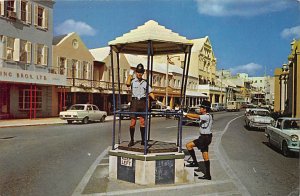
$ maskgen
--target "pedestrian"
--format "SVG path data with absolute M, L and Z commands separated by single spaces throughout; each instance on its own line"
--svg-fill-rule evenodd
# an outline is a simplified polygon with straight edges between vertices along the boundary
M 146 98 L 147 94 L 146 90 L 147 86 L 148 85 L 148 90 L 149 94 L 148 94 L 152 99 L 156 101 L 154 94 L 152 93 L 152 89 L 148 84 L 146 80 L 142 78 L 145 71 L 144 67 L 141 63 L 136 66 L 136 76 L 133 80 L 133 72 L 131 69 L 131 73 L 127 76 L 126 84 L 129 88 L 131 85 L 132 97 L 130 108 L 130 112 L 145 112 L 146 110 Z M 134 137 L 136 121 L 136 120 L 139 115 L 140 122 L 141 144 L 142 145 L 144 145 L 145 137 L 145 115 L 139 114 L 134 114 L 134 113 L 130 115 L 131 120 L 130 127 L 130 141 L 128 145 L 128 147 L 130 147 L 134 145 Z
M 200 135 L 197 140 L 196 139 L 187 143 L 186 147 L 193 160 L 194 161 L 189 164 L 185 166 L 190 167 L 199 167 L 195 153 L 194 149 L 192 148 L 196 147 L 200 150 L 201 150 L 204 161 L 205 169 L 205 175 L 201 177 L 197 177 L 200 179 L 204 179 L 211 180 L 210 169 L 210 164 L 208 150 L 209 144 L 211 143 L 212 139 L 212 128 L 213 118 L 211 114 L 209 114 L 211 104 L 209 101 L 205 100 L 201 103 L 200 108 L 200 115 L 196 114 L 184 114 L 189 118 L 199 118 L 200 124 L 200 129 L 199 127 Z

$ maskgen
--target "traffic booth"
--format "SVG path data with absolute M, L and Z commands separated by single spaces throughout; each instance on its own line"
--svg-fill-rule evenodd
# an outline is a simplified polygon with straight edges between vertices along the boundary
M 138 184 L 144 185 L 185 183 L 194 182 L 194 174 L 193 169 L 184 167 L 184 159 L 185 155 L 182 149 L 182 120 L 186 89 L 188 77 L 188 73 L 191 54 L 192 42 L 179 34 L 175 33 L 154 21 L 150 20 L 143 25 L 109 42 L 112 72 L 113 100 L 113 108 L 114 114 L 112 136 L 112 148 L 109 152 L 109 178 L 121 180 Z M 182 78 L 180 98 L 180 107 L 179 111 L 169 111 L 168 115 L 177 116 L 178 122 L 177 141 L 172 142 L 151 140 L 151 112 L 148 108 L 141 114 L 145 115 L 145 137 L 144 145 L 138 142 L 132 146 L 128 147 L 129 141 L 123 141 L 121 135 L 121 129 L 128 132 L 129 126 L 122 126 L 122 122 L 121 118 L 116 118 L 131 112 L 119 110 L 121 103 L 121 98 L 120 94 L 121 90 L 120 79 L 120 53 L 138 55 L 147 55 L 146 81 L 152 87 L 153 57 L 157 55 L 165 55 L 184 54 L 184 58 Z M 149 97 L 146 97 L 146 105 L 149 105 Z M 115 68 L 118 74 L 113 73 Z M 147 95 L 149 90 L 147 85 Z

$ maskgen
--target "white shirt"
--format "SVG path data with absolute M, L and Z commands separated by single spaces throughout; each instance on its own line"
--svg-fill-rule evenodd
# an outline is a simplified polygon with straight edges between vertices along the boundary
M 199 119 L 200 121 L 200 126 L 199 130 L 200 134 L 210 134 L 212 133 L 211 128 L 212 130 L 212 124 L 213 120 L 211 115 L 207 113 L 208 114 L 200 115 Z
M 135 97 L 139 99 L 142 98 L 146 97 L 146 92 L 147 84 L 146 80 L 143 79 L 140 81 L 136 78 L 131 81 L 132 93 L 132 97 Z M 149 85 L 149 93 L 153 92 L 152 91 L 152 89 Z

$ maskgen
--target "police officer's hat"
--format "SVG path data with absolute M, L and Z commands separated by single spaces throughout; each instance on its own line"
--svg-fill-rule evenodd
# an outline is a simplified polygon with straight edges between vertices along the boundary
M 141 63 L 137 65 L 136 70 L 137 73 L 144 73 L 145 70 L 143 65 Z
M 206 100 L 203 100 L 200 106 L 200 107 L 204 108 L 208 110 L 210 110 L 211 106 L 211 102 Z

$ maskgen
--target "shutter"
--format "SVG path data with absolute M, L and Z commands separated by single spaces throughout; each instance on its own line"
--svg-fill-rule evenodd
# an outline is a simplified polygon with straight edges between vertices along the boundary
M 37 57 L 38 53 L 37 55 L 38 44 L 34 44 L 34 55 L 33 53 L 34 57 L 34 64 L 37 64 Z
M 0 0 L 0 15 L 4 16 L 4 0 Z
M 12 11 L 16 12 L 16 6 L 17 0 L 14 0 L 14 10 Z M 17 12 L 16 14 L 18 14 Z
M 48 28 L 48 13 L 49 13 L 48 9 L 44 8 L 43 17 L 43 21 L 44 19 L 43 24 L 43 28 L 49 29 Z
M 34 25 L 37 26 L 38 24 L 38 6 L 36 5 L 34 5 Z
M 15 39 L 14 40 L 14 47 L 13 51 L 14 49 L 13 54 L 13 60 L 16 61 L 20 61 L 20 40 L 21 39 L 17 38 Z
M 3 52 L 2 57 L 3 59 L 7 59 L 6 49 L 7 45 L 7 37 L 5 36 L 4 35 L 2 39 L 3 47 Z
M 32 4 L 29 2 L 27 2 L 27 11 L 26 9 L 27 13 L 25 14 L 27 14 L 26 18 L 26 22 L 29 24 L 31 24 L 32 20 Z
M 54 71 L 59 74 L 61 74 L 60 60 L 60 57 L 57 57 L 57 65 L 53 67 L 55 68 L 53 69 L 57 69 Z
M 48 65 L 48 47 L 45 45 L 44 44 L 43 51 L 43 65 Z
M 31 46 L 32 46 L 31 42 L 27 42 L 26 45 L 27 59 L 27 63 L 30 64 L 31 64 Z

